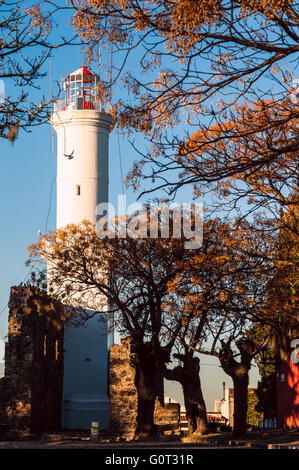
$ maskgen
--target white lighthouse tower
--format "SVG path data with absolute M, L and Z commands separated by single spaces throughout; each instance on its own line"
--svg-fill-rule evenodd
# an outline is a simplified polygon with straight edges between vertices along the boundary
M 83 66 L 66 77 L 63 86 L 64 98 L 55 103 L 54 111 L 51 117 L 51 123 L 57 134 L 57 228 L 61 228 L 71 223 L 78 224 L 84 220 L 96 224 L 96 205 L 108 201 L 108 141 L 113 117 L 101 108 L 96 98 L 96 89 L 98 76 Z M 62 422 L 65 429 L 89 429 L 91 421 L 98 421 L 101 428 L 107 428 L 109 421 L 109 407 L 107 375 L 108 353 L 108 344 L 107 323 L 100 320 L 98 314 L 79 327 L 69 326 L 65 328 L 64 353 L 63 412 Z

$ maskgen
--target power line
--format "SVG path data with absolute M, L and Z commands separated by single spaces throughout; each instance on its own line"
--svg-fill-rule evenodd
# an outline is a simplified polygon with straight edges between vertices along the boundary
M 123 175 L 122 164 L 121 153 L 120 140 L 119 133 L 117 130 L 118 142 L 118 146 L 119 160 L 121 176 L 122 191 L 124 195 L 124 186 Z
M 52 80 L 52 62 L 50 59 L 50 84 L 51 102 L 51 118 L 52 120 L 53 110 L 53 97 Z M 51 149 L 52 155 L 54 152 L 54 130 L 52 124 L 51 126 Z
M 48 230 L 48 221 L 50 214 L 52 202 L 52 198 L 53 184 L 55 182 L 56 178 L 55 176 L 52 180 L 51 184 L 50 191 L 49 206 L 46 220 L 45 229 L 46 234 Z
M 2 315 L 4 311 L 8 306 L 8 303 L 6 303 L 6 304 L 0 312 L 0 315 Z

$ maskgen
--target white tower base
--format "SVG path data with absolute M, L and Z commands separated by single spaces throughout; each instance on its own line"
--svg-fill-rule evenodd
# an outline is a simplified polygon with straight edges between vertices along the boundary
M 96 313 L 96 316 L 88 320 L 84 326 L 68 326 L 65 328 L 64 347 L 64 375 L 63 396 L 62 425 L 64 429 L 80 429 L 85 430 L 90 429 L 91 422 L 95 421 L 99 422 L 100 429 L 108 429 L 109 425 L 109 407 L 107 370 L 108 360 L 107 335 L 107 325 L 102 315 L 102 321 L 98 320 L 100 315 Z
M 102 395 L 71 395 L 69 396 L 65 396 L 63 402 L 63 417 L 62 424 L 64 429 L 75 429 L 86 430 L 90 429 L 92 422 L 99 422 L 100 429 L 109 429 L 109 400 L 108 396 Z

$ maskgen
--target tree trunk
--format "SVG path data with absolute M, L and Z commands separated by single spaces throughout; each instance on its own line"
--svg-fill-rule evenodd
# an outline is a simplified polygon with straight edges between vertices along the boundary
M 178 382 L 182 385 L 186 410 L 186 414 L 188 423 L 188 429 L 190 434 L 194 434 L 201 435 L 207 433 L 207 427 L 206 408 L 202 392 L 199 371 L 200 370 L 199 363 L 199 359 L 193 357 L 193 353 L 174 356 L 178 358 L 183 362 L 183 366 L 178 366 L 171 370 L 167 370 L 165 373 L 165 378 L 169 380 L 174 380 Z
M 248 390 L 249 376 L 248 374 L 251 367 L 251 363 L 255 349 L 254 344 L 249 338 L 242 338 L 235 343 L 240 352 L 241 361 L 237 362 L 234 358 L 234 354 L 230 342 L 226 343 L 222 342 L 222 349 L 218 356 L 222 367 L 225 373 L 226 373 L 232 378 L 234 386 L 234 417 L 233 436 L 238 437 L 246 435 L 247 429 Z
M 191 434 L 202 435 L 207 433 L 207 425 L 206 408 L 202 392 L 199 374 L 199 362 L 196 361 L 197 358 L 193 358 L 192 364 L 192 368 L 188 368 L 184 369 L 182 387 L 183 385 L 183 390 L 189 433 Z
M 138 406 L 137 423 L 137 427 L 135 437 L 137 439 L 142 439 L 150 437 L 157 437 L 157 428 L 154 422 L 154 418 L 155 398 L 152 398 L 145 388 L 143 383 L 141 387 L 142 392 L 138 394 Z
M 186 414 L 188 423 L 188 429 L 190 434 L 202 435 L 207 433 L 207 424 L 205 403 L 200 400 L 202 399 L 194 399 L 194 393 L 191 397 L 184 389 L 184 398 L 186 410 Z
M 157 437 L 157 427 L 154 423 L 154 414 L 156 397 L 161 398 L 161 391 L 163 388 L 163 374 L 160 372 L 156 362 L 149 353 L 149 351 L 143 351 L 135 355 L 135 360 L 136 374 L 135 383 L 137 391 L 138 400 L 137 419 L 137 426 L 135 436 L 138 440 L 140 438 Z
M 234 391 L 234 420 L 233 435 L 236 437 L 240 437 L 246 435 L 247 427 L 247 419 L 248 397 L 248 387 L 249 379 L 248 372 L 241 375 L 235 375 L 235 373 L 233 377 Z

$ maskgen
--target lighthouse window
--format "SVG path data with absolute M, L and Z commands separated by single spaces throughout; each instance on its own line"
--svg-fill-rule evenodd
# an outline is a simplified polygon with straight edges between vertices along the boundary
M 80 185 L 77 185 L 76 188 L 76 195 L 79 196 L 80 196 L 81 192 L 81 188 Z
M 44 338 L 43 349 L 43 355 L 46 356 L 47 352 L 47 337 L 45 334 Z
M 58 340 L 56 340 L 55 345 L 55 360 L 58 360 L 59 356 L 59 347 Z

